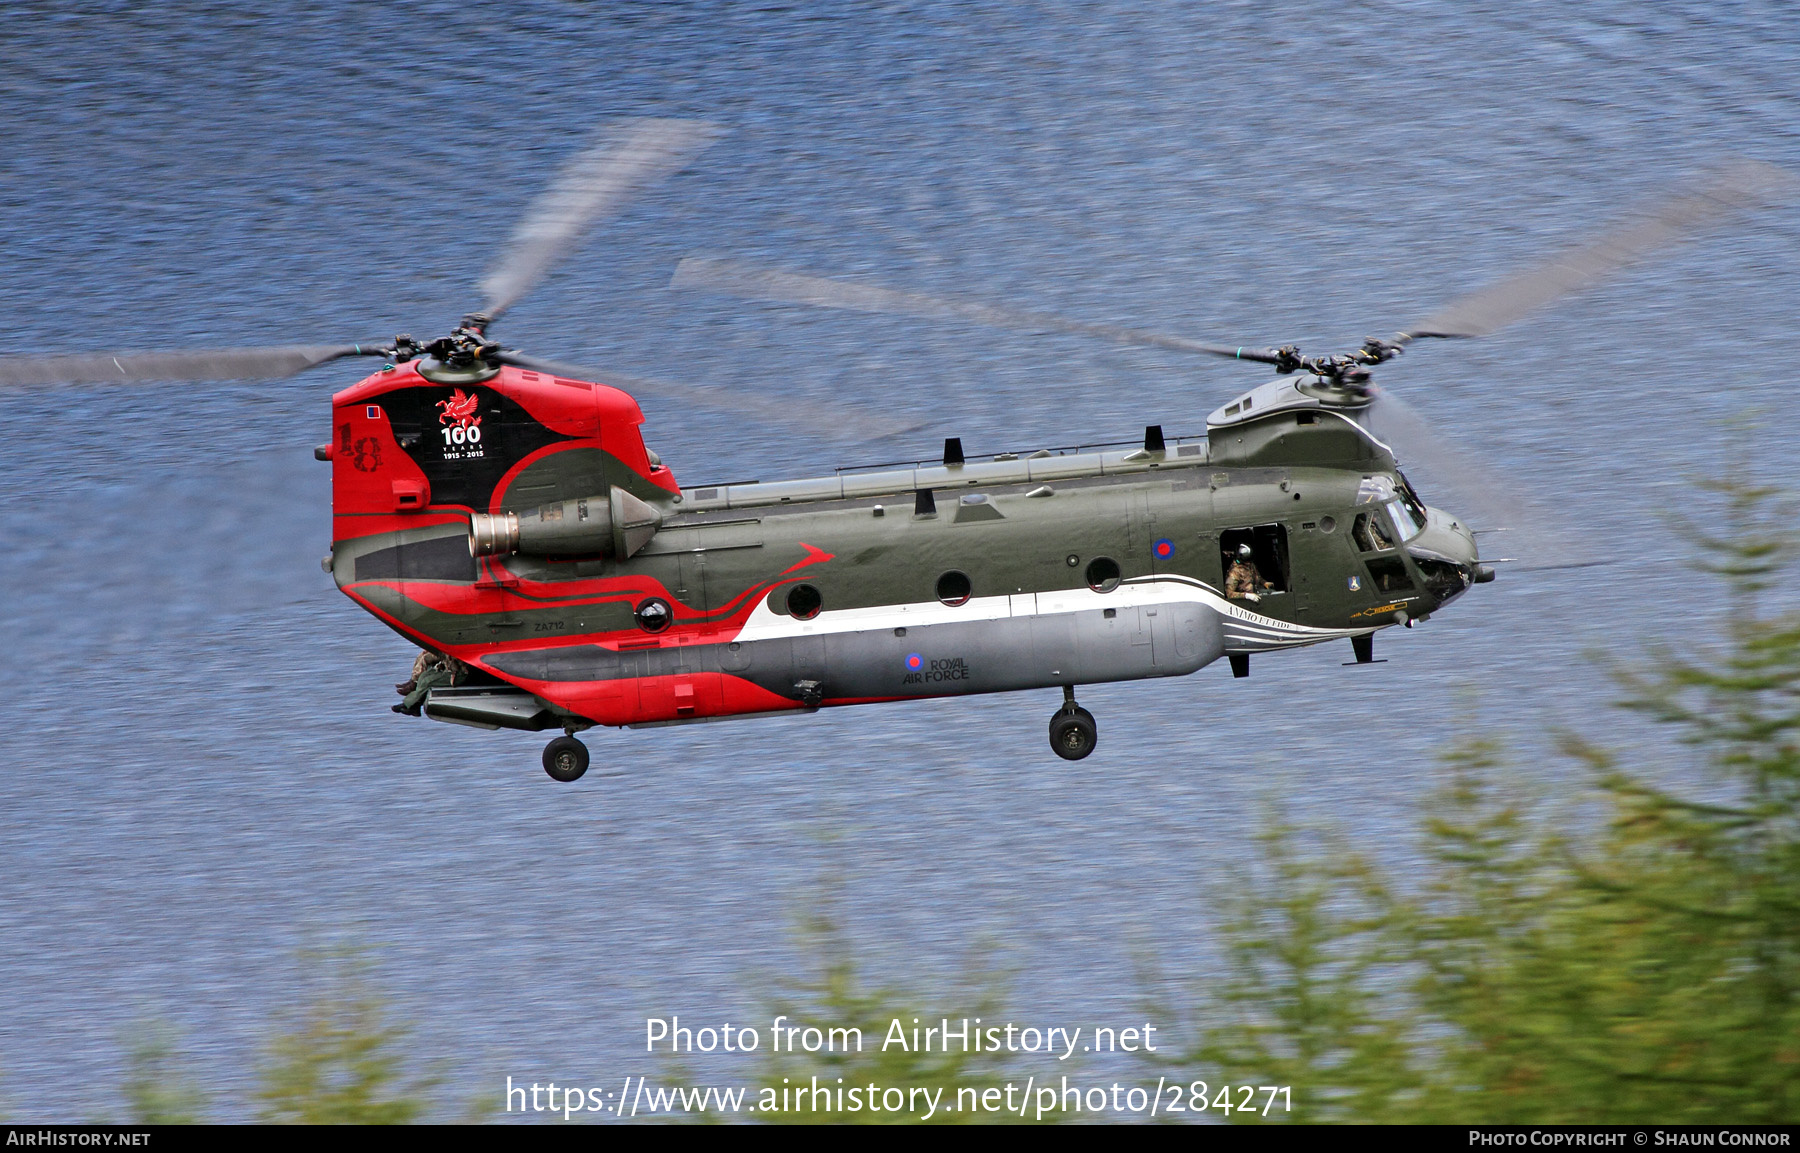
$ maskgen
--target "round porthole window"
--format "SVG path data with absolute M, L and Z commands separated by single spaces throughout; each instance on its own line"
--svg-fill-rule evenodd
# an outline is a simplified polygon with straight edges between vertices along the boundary
M 634 615 L 638 626 L 643 630 L 650 633 L 658 633 L 669 627 L 673 619 L 672 610 L 668 602 L 660 598 L 651 598 L 642 602 L 636 607 Z
M 822 607 L 822 597 L 819 591 L 811 585 L 801 584 L 790 589 L 786 597 L 786 605 L 789 612 L 794 618 L 801 620 L 809 620 L 817 616 Z
M 1088 565 L 1085 571 L 1086 580 L 1090 588 L 1098 592 L 1109 592 L 1117 587 L 1121 579 L 1121 571 L 1117 561 L 1107 557 L 1096 557 Z
M 938 598 L 947 605 L 956 606 L 966 603 L 972 597 L 972 583 L 966 574 L 954 569 L 943 574 L 937 581 L 936 590 Z
M 1325 533 L 1330 533 L 1334 531 L 1336 527 L 1336 520 L 1331 516 L 1328 515 L 1321 518 L 1319 525 L 1320 530 Z

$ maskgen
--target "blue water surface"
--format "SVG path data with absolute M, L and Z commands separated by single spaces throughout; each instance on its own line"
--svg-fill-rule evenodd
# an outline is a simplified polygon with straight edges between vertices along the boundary
M 310 458 L 353 361 L 282 382 L 41 388 L 0 395 L 0 630 L 0 1103 L 16 1119 L 122 1118 L 127 1036 L 137 1022 L 168 1021 L 217 1118 L 245 1117 L 271 1021 L 306 992 L 305 946 L 359 941 L 448 1099 L 496 1092 L 507 1075 L 601 1085 L 668 1068 L 642 1053 L 645 1017 L 760 1024 L 774 983 L 806 966 L 795 917 L 833 899 L 867 969 L 942 1013 L 977 960 L 1007 969 L 1012 1020 L 1089 1027 L 1142 1019 L 1146 963 L 1183 982 L 1213 973 L 1218 906 L 1271 798 L 1404 873 L 1417 858 L 1416 817 L 1446 743 L 1477 727 L 1503 734 L 1522 776 L 1562 795 L 1582 777 L 1552 752 L 1558 728 L 1579 729 L 1681 772 L 1680 750 L 1607 709 L 1616 691 L 1589 656 L 1656 636 L 1697 644 L 1720 622 L 1720 590 L 1687 569 L 1669 514 L 1714 515 L 1693 482 L 1730 473 L 1800 487 L 1800 441 L 1784 413 L 1800 286 L 1800 215 L 1791 199 L 1740 219 L 1484 342 L 1416 348 L 1382 377 L 1612 565 L 1501 577 L 1420 628 L 1378 641 L 1388 664 L 1344 669 L 1349 646 L 1316 648 L 1172 681 L 1084 689 L 1102 745 L 1076 765 L 1045 746 L 1054 692 L 831 711 L 814 717 L 589 735 L 597 770 L 566 788 L 538 768 L 539 738 L 418 722 L 388 712 L 413 650 L 335 591 L 317 564 L 329 541 L 329 469 Z M 437 334 L 478 302 L 477 281 L 531 199 L 599 120 L 641 115 L 707 118 L 729 131 L 713 149 L 583 242 L 498 331 L 535 353 L 784 400 L 797 418 L 785 425 L 643 396 L 647 436 L 684 483 L 816 473 L 863 458 L 926 454 L 948 434 L 987 451 L 1190 429 L 1259 374 L 1236 366 L 1059 335 L 809 310 L 668 289 L 675 262 L 692 251 L 1223 341 L 1333 348 L 1391 330 L 1590 231 L 1719 158 L 1744 155 L 1800 170 L 1796 22 L 1784 4 L 1642 3 L 559 4 L 453 4 L 17 4 L 0 41 L 0 268 L 9 352 L 198 347 Z M 897 442 L 853 443 L 807 410 L 831 400 L 922 426 Z M 747 1062 L 693 1060 L 697 1074 L 745 1077 Z

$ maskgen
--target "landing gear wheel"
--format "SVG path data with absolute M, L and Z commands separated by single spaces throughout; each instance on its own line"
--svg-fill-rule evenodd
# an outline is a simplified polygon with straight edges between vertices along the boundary
M 574 737 L 565 735 L 551 740 L 544 749 L 542 761 L 546 772 L 552 779 L 566 783 L 576 781 L 587 771 L 589 764 L 589 752 L 585 745 Z
M 1077 706 L 1064 708 L 1052 716 L 1049 727 L 1049 738 L 1052 749 L 1061 757 L 1068 760 L 1081 760 L 1093 751 L 1097 743 L 1097 729 L 1094 717 L 1086 710 Z

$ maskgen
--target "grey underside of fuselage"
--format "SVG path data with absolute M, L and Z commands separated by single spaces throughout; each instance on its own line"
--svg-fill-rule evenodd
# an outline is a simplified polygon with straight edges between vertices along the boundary
M 1189 674 L 1224 654 L 1225 642 L 1219 614 L 1201 603 L 1119 607 L 1110 618 L 1100 609 L 1014 618 L 911 626 L 905 629 L 838 631 L 740 642 L 621 651 L 589 645 L 496 654 L 486 662 L 503 674 L 542 681 L 577 682 L 719 672 L 747 680 L 774 694 L 797 701 L 803 698 L 802 682 L 815 682 L 824 703 L 996 692 Z

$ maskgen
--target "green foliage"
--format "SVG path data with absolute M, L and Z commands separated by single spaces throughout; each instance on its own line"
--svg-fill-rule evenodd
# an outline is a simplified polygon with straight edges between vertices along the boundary
M 1224 973 L 1208 980 L 1205 1024 L 1194 1047 L 1173 1059 L 1214 1083 L 1296 1086 L 1288 1120 L 1307 1123 L 1389 1118 L 1401 1110 L 1414 1087 L 1404 1040 L 1380 993 L 1381 975 L 1393 963 L 1386 930 L 1393 904 L 1377 873 L 1338 843 L 1310 853 L 1301 848 L 1299 832 L 1271 814 L 1262 833 L 1261 871 L 1242 870 L 1228 890 L 1223 938 L 1228 957 Z M 1301 1093 L 1301 1086 L 1330 1086 L 1325 1093 Z
M 1448 759 L 1448 782 L 1426 806 L 1427 869 L 1406 894 L 1343 851 L 1299 853 L 1293 832 L 1275 821 L 1265 839 L 1264 866 L 1225 928 L 1230 975 L 1201 997 L 1186 1065 L 1218 1082 L 1294 1085 L 1295 1120 L 1515 1122 L 1794 1122 L 1800 1113 L 1800 616 L 1765 614 L 1761 602 L 1795 554 L 1796 538 L 1769 491 L 1728 483 L 1713 486 L 1725 503 L 1724 534 L 1701 541 L 1707 569 L 1726 583 L 1730 613 L 1718 651 L 1664 649 L 1645 667 L 1620 673 L 1628 712 L 1676 728 L 1712 775 L 1706 800 L 1693 798 L 1581 737 L 1566 738 L 1564 751 L 1591 774 L 1586 809 L 1553 811 L 1502 788 L 1503 761 L 1491 743 L 1468 741 Z
M 289 1028 L 272 1039 L 259 1093 L 264 1121 L 309 1124 L 402 1124 L 416 1121 L 426 1108 L 424 1096 L 435 1082 L 424 1079 L 405 1080 L 405 1059 L 399 1048 L 405 1029 L 388 1021 L 384 1000 L 366 983 L 366 963 L 351 949 L 306 953 L 319 988 L 317 994 L 295 1012 Z
M 130 1039 L 129 1070 L 124 1089 L 130 1108 L 131 1122 L 137 1124 L 193 1124 L 198 1122 L 206 1099 L 182 1068 L 177 1057 L 174 1031 L 161 1022 L 151 1022 L 139 1027 Z
M 776 1052 L 765 1041 L 755 1094 L 758 1101 L 815 1085 L 831 1088 L 830 1108 L 813 1111 L 810 1092 L 806 1108 L 793 1112 L 757 1112 L 757 1119 L 779 1123 L 879 1124 L 915 1123 L 925 1118 L 924 1097 L 914 1098 L 910 1090 L 923 1089 L 939 1103 L 929 1123 L 991 1123 L 1006 1116 L 955 1108 L 958 1091 L 1002 1087 L 1009 1082 L 1007 1052 L 918 1051 L 910 1046 L 915 1018 L 921 1029 L 948 1017 L 955 1029 L 963 1018 L 991 1020 L 998 1016 L 1002 983 L 996 974 L 982 973 L 958 995 L 964 1007 L 952 1011 L 920 1009 L 922 998 L 890 988 L 865 986 L 859 975 L 854 950 L 827 900 L 803 917 L 800 930 L 801 945 L 816 964 L 813 974 L 785 981 L 770 1005 L 770 1017 L 785 1015 L 793 1026 L 860 1030 L 861 1050 L 840 1044 L 831 1052 Z M 836 1110 L 839 1077 L 844 1089 L 873 1087 L 904 1089 L 917 1108 L 894 1112 L 864 1108 Z M 908 1048 L 882 1045 L 896 1019 L 906 1031 Z

